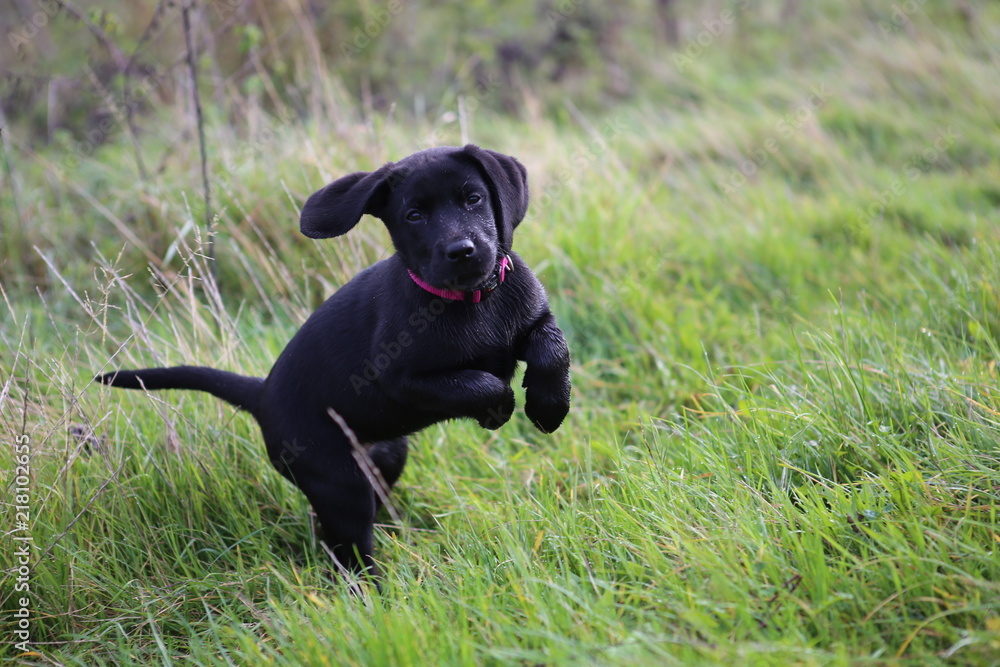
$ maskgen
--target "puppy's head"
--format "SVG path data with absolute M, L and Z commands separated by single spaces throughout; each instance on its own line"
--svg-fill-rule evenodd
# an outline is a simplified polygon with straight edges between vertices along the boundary
M 514 229 L 524 217 L 528 202 L 527 170 L 514 158 L 469 144 L 463 148 L 447 147 L 430 149 L 416 153 L 396 163 L 389 163 L 373 172 L 357 172 L 335 181 L 312 195 L 303 207 L 300 219 L 301 232 L 312 238 L 328 238 L 346 233 L 367 213 L 384 220 L 397 251 L 407 267 L 431 285 L 443 289 L 471 290 L 480 286 L 490 277 L 503 253 L 510 250 Z

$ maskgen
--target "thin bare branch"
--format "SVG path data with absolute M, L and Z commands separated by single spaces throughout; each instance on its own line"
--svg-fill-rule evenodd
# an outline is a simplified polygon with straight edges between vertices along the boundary
M 186 0 L 182 9 L 183 22 L 187 51 L 187 58 L 190 74 L 192 91 L 199 141 L 205 210 L 205 225 L 207 241 L 207 256 L 210 262 L 209 272 L 214 281 L 215 276 L 213 219 L 207 161 L 207 150 L 204 131 L 204 121 L 198 85 L 196 55 L 193 41 L 190 17 L 191 1 Z
M 99 26 L 90 21 L 85 12 L 68 0 L 55 0 L 57 4 L 64 8 L 68 13 L 78 20 L 83 23 L 108 52 L 114 62 L 117 69 L 121 72 L 125 72 L 128 66 L 129 60 L 123 52 L 105 31 Z

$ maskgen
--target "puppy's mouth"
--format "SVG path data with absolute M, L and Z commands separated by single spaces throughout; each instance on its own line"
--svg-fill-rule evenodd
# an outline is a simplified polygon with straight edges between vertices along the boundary
M 462 262 L 432 261 L 422 265 L 418 264 L 411 272 L 433 289 L 455 292 L 472 292 L 486 288 L 493 289 L 500 275 L 501 262 L 507 255 L 502 254 L 494 257 L 479 257 Z
M 421 278 L 436 289 L 463 292 L 473 291 L 480 288 L 489 282 L 498 265 L 498 261 L 491 255 L 484 254 L 458 261 L 448 261 L 443 258 L 435 258 L 415 270 Z
M 460 291 L 472 291 L 481 288 L 489 281 L 492 270 L 492 266 L 489 270 L 483 270 L 462 272 L 448 276 L 433 276 L 435 279 L 428 279 L 427 282 L 438 289 Z
M 470 290 L 475 290 L 484 287 L 491 279 L 497 268 L 496 264 L 487 266 L 480 270 L 459 276 L 459 281 L 465 286 L 461 289 Z
M 491 273 L 487 274 L 481 271 L 453 272 L 451 279 L 432 283 L 421 278 L 410 269 L 410 276 L 414 282 L 425 290 L 438 296 L 453 300 L 470 301 L 474 304 L 479 303 L 493 292 L 505 279 L 506 274 L 514 267 L 509 255 L 504 254 L 497 263 L 496 267 Z

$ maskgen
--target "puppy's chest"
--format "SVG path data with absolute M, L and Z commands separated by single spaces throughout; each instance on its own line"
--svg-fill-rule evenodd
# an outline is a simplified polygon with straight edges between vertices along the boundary
M 505 317 L 487 307 L 471 307 L 464 304 L 454 304 L 432 320 L 427 320 L 424 330 L 414 329 L 414 352 L 422 356 L 427 354 L 454 363 L 468 362 L 487 357 L 509 357 L 512 353 L 519 335 L 516 325 L 517 319 Z
M 513 350 L 518 333 L 512 322 L 503 317 L 491 317 L 475 312 L 472 316 L 455 317 L 450 327 L 443 321 L 439 338 L 443 343 L 443 347 L 449 351 L 455 359 L 469 360 L 485 356 L 500 355 L 504 356 Z

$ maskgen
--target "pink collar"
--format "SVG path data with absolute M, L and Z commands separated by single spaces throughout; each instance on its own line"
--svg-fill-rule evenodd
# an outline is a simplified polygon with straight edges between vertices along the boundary
M 504 282 L 506 272 L 513 269 L 513 263 L 508 256 L 504 255 L 501 259 L 497 270 L 490 278 L 482 288 L 466 292 L 458 290 L 448 290 L 435 288 L 418 277 L 412 270 L 408 270 L 410 277 L 419 287 L 432 294 L 446 299 L 460 301 L 468 300 L 475 304 L 479 303 L 502 283 Z

